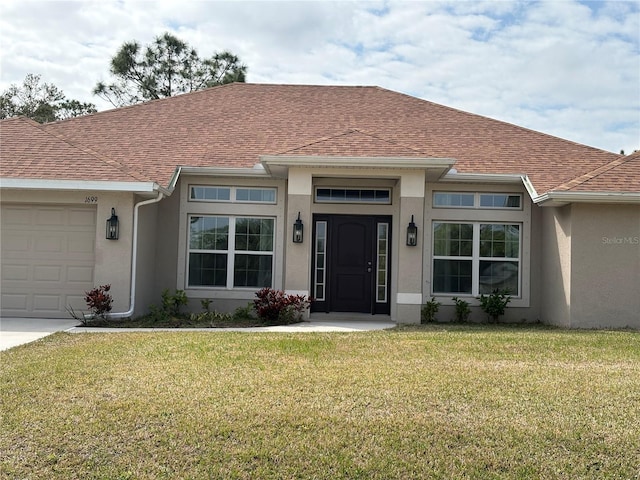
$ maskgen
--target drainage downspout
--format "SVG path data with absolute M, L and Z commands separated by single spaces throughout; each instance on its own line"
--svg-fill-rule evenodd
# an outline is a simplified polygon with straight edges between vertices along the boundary
M 138 223 L 139 209 L 140 207 L 158 202 L 164 198 L 164 194 L 160 191 L 157 197 L 149 200 L 142 201 L 136 204 L 134 208 L 132 249 L 131 270 L 130 302 L 130 306 L 128 310 L 124 312 L 109 313 L 107 316 L 111 319 L 124 318 L 128 318 L 133 314 L 135 307 L 136 283 L 137 270 L 138 236 Z

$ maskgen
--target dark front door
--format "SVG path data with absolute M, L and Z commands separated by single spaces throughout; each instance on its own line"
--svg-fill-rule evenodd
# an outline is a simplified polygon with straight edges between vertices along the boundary
M 314 288 L 316 300 L 314 310 L 341 312 L 388 313 L 388 263 L 389 233 L 390 219 L 386 217 L 347 215 L 333 215 L 327 216 L 317 215 L 314 220 Z

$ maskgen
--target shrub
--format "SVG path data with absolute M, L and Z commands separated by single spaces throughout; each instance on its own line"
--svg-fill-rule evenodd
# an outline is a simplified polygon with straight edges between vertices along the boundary
M 243 307 L 237 307 L 233 314 L 233 320 L 251 320 L 256 318 L 254 315 L 255 311 L 254 306 L 255 305 L 251 302 Z
M 206 311 L 198 313 L 194 313 L 189 316 L 189 318 L 192 322 L 200 324 L 205 322 L 209 323 L 211 327 L 213 327 L 219 324 L 225 324 L 231 322 L 233 318 L 232 314 L 227 313 L 223 313 L 215 311 Z
M 491 320 L 495 323 L 497 323 L 500 316 L 504 314 L 506 308 L 511 299 L 508 290 L 501 290 L 497 289 L 487 296 L 481 293 L 480 299 L 481 307 L 484 312 L 487 313 Z
M 430 323 L 435 321 L 435 316 L 438 311 L 441 304 L 436 301 L 434 297 L 433 297 L 422 306 L 421 313 L 421 323 Z
M 254 308 L 259 318 L 267 324 L 287 324 L 294 323 L 301 320 L 302 313 L 309 308 L 312 300 L 308 297 L 303 295 L 290 295 L 281 290 L 276 290 L 267 287 L 262 289 L 256 293 L 256 299 L 254 299 Z
M 200 301 L 203 311 L 208 312 L 210 311 L 210 306 L 212 302 L 212 300 L 210 299 L 201 299 Z
M 468 302 L 457 297 L 453 297 L 452 299 L 455 303 L 455 321 L 460 322 L 466 322 L 471 312 L 470 307 Z
M 169 290 L 165 289 L 161 294 L 162 302 L 162 308 L 163 312 L 169 316 L 175 317 L 180 315 L 180 308 L 187 304 L 188 300 L 187 296 L 184 290 L 177 290 L 172 295 Z
M 89 311 L 93 317 L 105 318 L 107 313 L 112 310 L 113 297 L 108 293 L 110 290 L 110 285 L 106 284 L 95 288 L 85 293 L 85 301 Z

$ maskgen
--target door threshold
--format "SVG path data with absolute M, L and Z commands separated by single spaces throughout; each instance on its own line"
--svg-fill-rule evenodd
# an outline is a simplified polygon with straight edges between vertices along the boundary
M 365 321 L 370 322 L 374 321 L 387 322 L 392 322 L 390 314 L 377 314 L 354 312 L 312 312 L 309 317 L 310 321 Z

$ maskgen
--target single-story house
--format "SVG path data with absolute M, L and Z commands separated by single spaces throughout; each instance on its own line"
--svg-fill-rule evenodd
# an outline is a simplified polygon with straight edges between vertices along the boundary
M 163 289 L 186 291 L 191 311 L 200 311 L 200 299 L 211 299 L 214 309 L 228 312 L 253 300 L 256 291 L 265 286 L 314 297 L 314 312 L 354 312 L 387 316 L 400 323 L 420 322 L 421 305 L 433 297 L 442 304 L 437 317 L 443 321 L 453 317 L 453 296 L 473 305 L 472 321 L 485 319 L 477 298 L 496 289 L 508 289 L 513 298 L 503 319 L 581 328 L 606 327 L 640 327 L 640 154 L 619 155 L 377 87 L 277 85 L 238 83 L 43 125 L 22 117 L 0 121 L 1 265 L 1 315 L 24 317 L 66 317 L 68 307 L 85 311 L 84 292 L 98 285 L 111 284 L 115 316 L 140 315 L 159 302 Z

